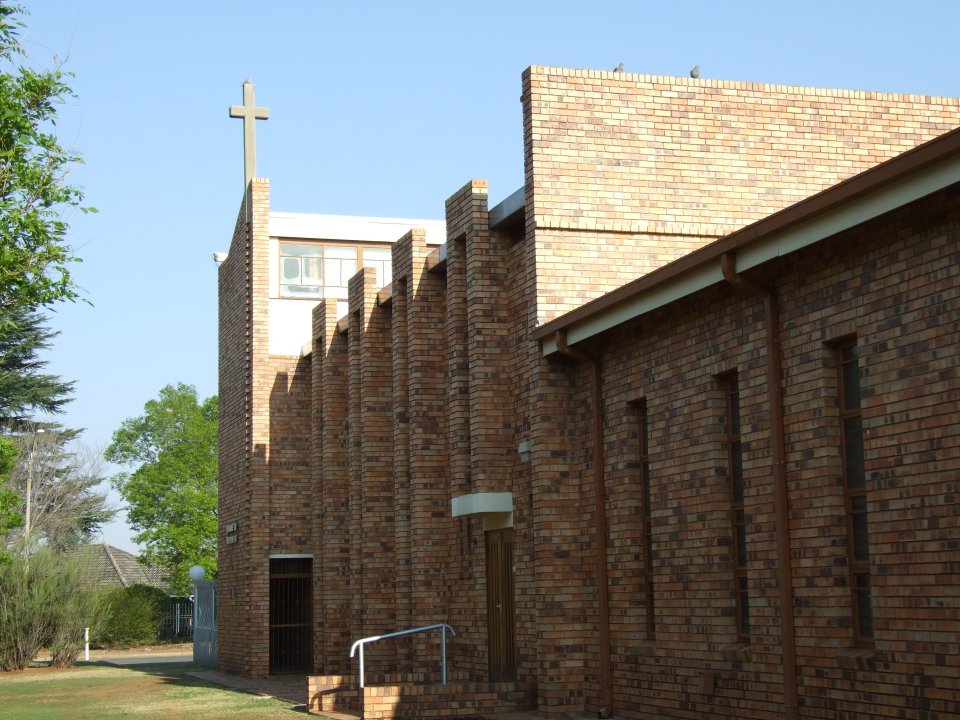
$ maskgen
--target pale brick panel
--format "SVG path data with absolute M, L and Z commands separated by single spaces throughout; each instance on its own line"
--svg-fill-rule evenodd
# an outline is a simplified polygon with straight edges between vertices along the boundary
M 537 229 L 539 323 L 547 321 L 648 271 L 644 247 L 634 253 L 631 244 L 656 249 L 633 235 L 660 238 L 659 243 L 685 251 L 705 238 L 716 238 L 770 214 L 951 129 L 960 122 L 960 99 L 630 74 L 532 66 L 523 75 L 525 166 L 528 219 Z M 614 270 L 614 276 L 584 285 L 582 277 L 594 277 L 598 270 Z M 554 242 L 547 230 L 569 233 L 563 242 Z

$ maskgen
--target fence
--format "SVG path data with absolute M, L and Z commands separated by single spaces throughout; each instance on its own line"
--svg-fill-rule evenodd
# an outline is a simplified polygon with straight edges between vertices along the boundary
M 161 619 L 158 631 L 158 640 L 162 642 L 188 642 L 193 638 L 194 616 L 194 602 L 188 597 L 170 597 L 169 609 L 165 616 Z

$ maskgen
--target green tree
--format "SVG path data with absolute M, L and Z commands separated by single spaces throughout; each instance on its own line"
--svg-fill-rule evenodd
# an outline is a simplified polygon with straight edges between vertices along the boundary
M 66 241 L 68 225 L 64 218 L 65 211 L 75 207 L 86 213 L 94 208 L 82 207 L 83 193 L 67 182 L 68 172 L 83 160 L 78 153 L 61 146 L 53 133 L 58 107 L 74 95 L 68 83 L 71 76 L 59 67 L 49 70 L 27 67 L 19 63 L 24 54 L 19 39 L 19 29 L 25 25 L 19 18 L 25 11 L 18 4 L 0 0 L 0 324 L 11 324 L 13 311 L 19 309 L 33 310 L 59 301 L 78 299 L 79 291 L 70 273 L 70 266 L 78 260 Z
M 163 387 L 158 398 L 145 403 L 143 416 L 125 420 L 115 432 L 105 454 L 107 461 L 136 468 L 132 473 L 121 473 L 113 477 L 113 484 L 128 505 L 127 520 L 137 533 L 135 540 L 145 548 L 142 559 L 167 570 L 172 589 L 185 593 L 190 590 L 189 567 L 199 564 L 212 576 L 216 571 L 217 525 L 217 448 L 218 400 L 216 395 L 200 403 L 194 386 L 178 384 Z
M 72 399 L 73 383 L 63 381 L 57 376 L 41 372 L 48 363 L 38 358 L 38 351 L 49 349 L 51 339 L 59 334 L 46 327 L 45 320 L 40 314 L 19 309 L 6 314 L 10 322 L 0 322 L 0 426 L 9 427 L 23 421 L 31 412 L 60 413 L 64 405 Z
M 24 517 L 22 511 L 23 497 L 7 485 L 18 456 L 18 451 L 16 445 L 12 439 L 5 437 L 0 437 L 0 536 L 5 536 L 22 526 L 24 521 Z M 11 555 L 4 549 L 6 544 L 2 543 L 0 547 L 0 565 L 10 561 Z

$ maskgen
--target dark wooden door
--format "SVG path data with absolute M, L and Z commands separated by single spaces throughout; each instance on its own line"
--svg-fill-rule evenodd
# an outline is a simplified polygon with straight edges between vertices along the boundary
M 486 532 L 487 556 L 488 621 L 489 668 L 490 682 L 515 680 L 516 675 L 513 562 L 513 528 Z
M 312 560 L 308 558 L 283 558 L 270 560 L 270 673 L 312 673 Z

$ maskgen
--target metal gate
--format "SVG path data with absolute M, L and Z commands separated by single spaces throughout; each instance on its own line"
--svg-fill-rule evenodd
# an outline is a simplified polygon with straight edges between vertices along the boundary
M 270 562 L 270 673 L 306 673 L 312 671 L 312 560 L 308 558 L 272 558 Z
M 216 610 L 216 581 L 206 580 L 195 580 L 195 594 L 193 606 L 194 613 L 193 622 L 193 657 L 196 664 L 215 668 L 217 664 L 217 633 Z

